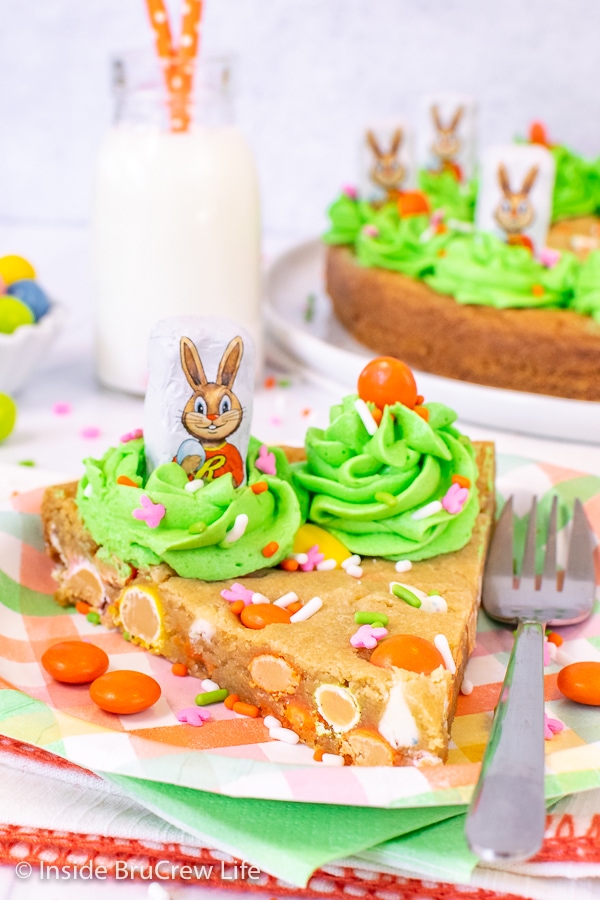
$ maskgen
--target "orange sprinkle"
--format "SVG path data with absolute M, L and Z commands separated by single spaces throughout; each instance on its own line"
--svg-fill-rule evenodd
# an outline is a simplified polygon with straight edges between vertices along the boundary
M 117 484 L 128 486 L 139 487 L 139 485 L 127 476 L 122 475 L 117 478 Z
M 447 255 L 447 251 L 446 250 L 442 248 L 437 252 L 437 256 L 439 257 L 443 257 Z
M 237 600 L 230 604 L 230 609 L 234 615 L 240 615 L 244 608 L 245 608 L 245 604 L 243 600 Z
M 372 416 L 374 420 L 378 426 L 381 421 L 383 413 L 379 407 L 373 406 L 370 410 Z
M 425 401 L 425 399 L 423 395 L 418 394 L 415 402 L 415 406 L 420 405 L 422 405 Z
M 262 480 L 251 485 L 251 490 L 256 494 L 260 494 L 268 490 L 268 484 Z
M 258 717 L 260 710 L 254 705 L 250 704 L 239 701 L 236 701 L 232 707 L 233 711 L 241 715 L 248 716 L 254 718 Z
M 76 611 L 83 615 L 87 615 L 91 610 L 91 606 L 84 601 L 80 601 L 75 605 Z
M 531 289 L 532 294 L 537 297 L 542 297 L 545 292 L 543 285 L 539 284 L 534 284 Z
M 236 694 L 229 694 L 224 701 L 224 705 L 227 709 L 232 710 L 235 704 L 239 702 L 239 696 Z
M 464 476 L 458 474 L 454 474 L 452 477 L 451 482 L 459 485 L 460 487 L 469 489 L 471 487 L 471 483 L 470 479 Z
M 292 615 L 297 612 L 301 609 L 303 605 L 300 601 L 296 601 L 288 606 L 287 609 Z
M 267 558 L 269 558 L 276 554 L 279 549 L 279 544 L 275 541 L 270 541 L 262 550 L 262 555 Z
M 324 752 L 322 748 L 318 748 L 314 751 L 313 758 L 314 760 L 321 763 Z
M 425 407 L 421 406 L 417 406 L 414 410 L 417 414 L 427 422 L 429 419 L 429 412 Z
M 185 677 L 188 673 L 187 667 L 182 663 L 176 663 L 172 665 L 172 670 L 173 675 L 180 677 Z
M 309 408 L 304 408 L 301 413 L 302 416 L 305 417 L 309 416 L 311 413 L 311 409 Z
M 548 632 L 547 637 L 548 641 L 554 644 L 558 647 L 563 644 L 563 639 L 561 635 L 555 632 Z
M 280 568 L 290 572 L 298 570 L 299 566 L 298 561 L 292 558 L 288 558 L 283 560 L 280 564 Z
M 267 389 L 271 389 L 275 387 L 276 385 L 276 380 L 274 377 L 270 376 L 264 380 L 264 387 Z

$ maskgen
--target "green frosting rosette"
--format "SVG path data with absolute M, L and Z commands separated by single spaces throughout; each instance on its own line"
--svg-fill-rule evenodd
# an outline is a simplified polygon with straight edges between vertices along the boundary
M 556 169 L 552 216 L 553 221 L 558 221 L 563 219 L 595 214 L 600 208 L 600 159 L 591 161 L 583 159 L 564 146 L 554 146 L 549 149 L 555 159 Z
M 447 247 L 445 254 L 437 260 L 434 273 L 423 278 L 427 284 L 437 292 L 451 295 L 461 304 L 485 305 L 500 309 L 511 308 L 554 308 L 568 306 L 574 293 L 579 264 L 573 254 L 563 252 L 554 266 L 546 267 L 539 262 L 527 248 L 510 246 L 494 236 L 486 233 L 478 233 L 453 240 Z
M 589 254 L 587 258 L 581 265 L 576 285 L 575 296 L 571 305 L 572 309 L 581 314 L 591 316 L 596 322 L 600 322 L 600 250 L 595 250 Z
M 275 457 L 276 475 L 266 474 L 255 467 L 261 443 L 251 437 L 247 459 L 248 485 L 234 488 L 231 473 L 207 482 L 196 492 L 187 491 L 188 478 L 183 469 L 175 462 L 160 465 L 147 477 L 143 439 L 131 440 L 107 451 L 102 460 L 86 459 L 85 473 L 78 486 L 77 504 L 84 523 L 106 557 L 112 556 L 138 567 L 166 562 L 181 576 L 211 581 L 241 576 L 268 566 L 275 566 L 291 552 L 294 537 L 301 520 L 299 503 L 291 483 L 291 471 L 285 455 L 278 449 L 271 450 Z M 258 481 L 265 482 L 269 489 L 255 494 L 251 485 Z M 274 552 L 263 556 L 263 549 L 274 542 L 278 548 Z M 121 475 L 138 485 L 117 483 Z M 134 517 L 138 514 L 150 513 L 147 519 Z
M 475 206 L 478 188 L 478 182 L 474 179 L 466 184 L 461 184 L 450 171 L 433 172 L 428 170 L 421 170 L 418 175 L 419 187 L 426 195 L 433 210 L 443 210 L 447 218 L 470 222 L 474 221 Z
M 327 429 L 309 428 L 306 439 L 307 461 L 293 465 L 293 478 L 307 519 L 332 533 L 351 551 L 366 556 L 418 560 L 458 550 L 469 542 L 479 509 L 477 489 L 477 471 L 471 442 L 452 426 L 457 414 L 441 403 L 424 404 L 429 416 L 428 422 L 413 410 L 399 403 L 384 407 L 381 421 L 374 435 L 370 435 L 355 407 L 356 396 L 349 396 L 331 410 L 331 423 Z M 458 512 L 439 507 L 452 485 L 452 475 L 463 475 L 472 485 Z

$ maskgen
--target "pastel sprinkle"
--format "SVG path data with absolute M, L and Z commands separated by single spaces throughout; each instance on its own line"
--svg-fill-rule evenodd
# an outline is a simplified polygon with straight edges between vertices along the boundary
M 94 611 L 87 612 L 86 618 L 91 624 L 98 625 L 100 624 L 100 616 L 98 612 Z
M 25 467 L 33 467 L 36 465 L 35 461 L 30 459 L 25 459 L 27 460 L 19 460 L 18 464 Z
M 439 512 L 443 509 L 442 503 L 438 500 L 435 500 L 412 512 L 411 517 L 413 520 L 417 521 L 425 519 Z
M 471 482 L 469 478 L 465 476 L 458 474 L 453 474 L 450 482 L 457 484 L 462 487 L 467 488 L 467 489 L 471 487 Z
M 300 570 L 306 572 L 313 571 L 317 566 L 320 563 L 324 560 L 324 554 L 319 551 L 318 545 L 313 545 L 305 554 L 307 558 L 305 562 L 300 562 L 298 559 Z
M 190 493 L 194 494 L 204 486 L 204 481 L 199 478 L 189 481 L 185 484 L 185 490 Z
M 373 649 L 377 644 L 377 642 L 387 636 L 388 630 L 384 627 L 374 627 L 370 624 L 363 624 L 350 638 L 350 643 L 353 647 L 357 648 Z
M 208 526 L 203 522 L 199 521 L 199 522 L 194 523 L 188 527 L 188 532 L 191 534 L 201 534 L 206 531 Z
M 556 249 L 548 247 L 542 247 L 538 253 L 538 260 L 545 268 L 552 268 L 557 265 L 561 257 L 560 251 Z
M 273 605 L 283 608 L 286 608 L 290 605 L 298 600 L 298 595 L 294 592 L 288 592 L 276 600 Z
M 457 483 L 452 483 L 441 502 L 444 509 L 451 514 L 459 514 L 468 498 L 469 492 L 467 488 L 461 486 Z
M 350 566 L 356 566 L 360 565 L 362 561 L 360 556 L 353 554 L 341 562 L 341 567 L 346 570 Z
M 269 390 L 274 388 L 276 385 L 276 379 L 272 376 L 268 376 L 264 381 L 264 387 Z
M 316 565 L 316 569 L 319 571 L 327 571 L 335 569 L 337 565 L 335 559 L 325 559 Z
M 208 692 L 220 690 L 220 685 L 208 678 L 201 681 L 201 686 L 203 690 Z
M 315 596 L 299 610 L 290 617 L 290 623 L 296 623 L 308 620 L 310 618 L 320 610 L 323 605 L 321 597 Z
M 177 713 L 177 718 L 180 723 L 188 724 L 194 726 L 202 726 L 204 721 L 210 720 L 210 714 L 201 709 L 197 707 L 188 707 L 181 710 Z
M 268 490 L 268 484 L 263 481 L 259 481 L 254 483 L 250 486 L 253 493 L 258 495 Z
M 131 486 L 137 488 L 139 487 L 138 483 L 137 483 L 127 476 L 126 475 L 122 475 L 117 478 L 117 484 L 127 486 Z
M 380 622 L 384 626 L 388 624 L 389 620 L 388 616 L 384 613 L 365 611 L 357 611 L 354 615 L 355 624 L 367 624 L 372 625 L 376 622 Z
M 277 385 L 282 388 L 286 388 L 291 386 L 291 380 L 287 378 L 283 378 L 278 380 Z
M 448 611 L 448 606 L 446 600 L 440 595 L 436 593 L 431 593 L 422 600 L 421 609 L 426 612 L 440 612 L 444 613 Z
M 299 553 L 295 554 L 292 554 L 292 558 L 300 565 L 307 563 L 309 559 L 308 554 L 304 553 Z
M 342 191 L 349 199 L 356 200 L 358 197 L 358 192 L 357 187 L 351 184 L 347 184 L 343 186 Z
M 279 724 L 275 727 L 269 728 L 269 736 L 274 740 L 280 741 L 292 745 L 296 744 L 300 741 L 299 735 L 289 729 L 285 728 Z
M 261 553 L 265 558 L 269 558 L 276 554 L 279 549 L 279 545 L 276 541 L 272 541 L 265 545 L 262 549 Z
M 280 721 L 276 717 L 269 715 L 265 716 L 263 721 L 266 728 L 268 729 L 282 727 Z
M 270 599 L 263 594 L 258 592 L 253 592 L 251 600 L 252 604 L 267 604 L 271 602 Z
M 368 434 L 372 436 L 377 432 L 378 425 L 364 400 L 357 398 L 354 403 L 355 409 L 367 431 Z
M 187 666 L 182 663 L 174 663 L 171 668 L 171 673 L 177 677 L 186 677 L 188 674 Z
M 201 706 L 211 705 L 212 704 L 221 702 L 229 695 L 227 689 L 220 689 L 198 694 L 195 698 L 196 705 Z
M 249 521 L 248 514 L 241 514 L 237 515 L 233 526 L 229 532 L 226 535 L 224 539 L 226 543 L 233 543 L 241 538 L 245 532 Z
M 72 410 L 71 404 L 67 402 L 57 402 L 52 406 L 52 411 L 55 415 L 62 416 L 71 414 Z
M 143 437 L 143 430 L 140 428 L 131 431 L 122 435 L 119 439 L 121 443 L 126 443 Z
M 440 633 L 435 636 L 434 643 L 443 658 L 446 669 L 452 674 L 456 674 L 456 665 L 450 649 L 446 635 Z
M 370 224 L 366 224 L 362 230 L 365 235 L 369 237 L 375 238 L 379 236 L 379 230 L 376 225 Z
M 344 758 L 338 755 L 329 753 L 323 753 L 321 758 L 321 762 L 325 765 L 333 767 L 343 767 L 345 764 Z
M 84 439 L 95 439 L 99 437 L 101 433 L 101 428 L 94 426 L 86 426 L 80 430 L 80 436 Z
M 263 472 L 265 474 L 276 475 L 276 461 L 274 453 L 270 452 L 266 444 L 262 444 L 259 451 L 255 464 L 256 469 Z
M 141 495 L 140 499 L 141 507 L 133 510 L 131 515 L 138 520 L 145 522 L 149 528 L 156 528 L 160 524 L 166 513 L 164 505 L 159 503 L 155 504 L 147 495 Z
M 472 682 L 468 678 L 464 677 L 460 690 L 461 694 L 468 696 L 473 692 L 474 686 Z
M 294 559 L 290 558 L 286 558 L 280 562 L 279 567 L 287 571 L 296 571 L 300 568 L 298 562 Z
M 395 570 L 397 573 L 401 573 L 409 571 L 412 569 L 412 562 L 409 560 L 398 560 L 395 565 Z
M 283 422 L 282 418 L 280 416 L 274 415 L 269 420 L 271 425 L 275 427 L 281 426 Z M 273 474 L 275 473 L 271 473 L 269 474 Z
M 84 489 L 83 493 L 86 498 L 88 498 L 92 496 L 93 492 L 93 487 L 91 483 L 88 483 Z
M 544 736 L 545 740 L 551 740 L 556 733 L 559 733 L 565 729 L 563 723 L 556 719 L 550 717 L 544 712 Z
M 304 320 L 308 323 L 312 322 L 315 314 L 315 310 L 316 298 L 314 294 L 309 294 L 306 300 L 306 304 L 304 312 Z
M 236 701 L 231 708 L 236 714 L 254 718 L 258 718 L 260 711 L 257 706 L 240 701 Z
M 391 593 L 411 606 L 416 608 L 420 608 L 422 604 L 421 599 L 407 587 L 398 583 L 394 582 L 390 585 Z
M 363 570 L 362 567 L 355 565 L 346 566 L 345 570 L 347 574 L 357 579 L 361 578 L 363 574 Z
M 249 605 L 252 601 L 253 592 L 239 583 L 233 583 L 230 589 L 225 589 L 221 591 L 221 597 L 229 602 L 243 601 L 245 605 Z
M 395 507 L 398 502 L 396 497 L 390 493 L 386 492 L 378 492 L 374 494 L 374 498 L 378 503 L 382 503 L 387 506 L 391 508 Z

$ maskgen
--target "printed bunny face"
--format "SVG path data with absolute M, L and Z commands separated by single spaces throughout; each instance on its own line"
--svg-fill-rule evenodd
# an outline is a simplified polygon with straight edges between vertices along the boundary
M 473 177 L 476 162 L 477 110 L 474 98 L 467 94 L 452 92 L 442 92 L 425 95 L 419 100 L 417 154 L 418 168 L 434 173 L 450 173 L 460 182 L 467 182 Z
M 460 152 L 461 146 L 461 142 L 457 134 L 457 129 L 464 113 L 464 108 L 461 104 L 456 110 L 448 123 L 444 124 L 441 119 L 439 111 L 438 104 L 434 104 L 431 111 L 436 130 L 436 135 L 432 145 L 433 152 L 442 162 L 449 162 L 454 160 Z
M 243 353 L 243 340 L 239 337 L 234 337 L 228 345 L 221 360 L 215 383 L 208 381 L 195 345 L 188 337 L 182 337 L 180 344 L 181 364 L 187 380 L 194 392 L 187 402 L 182 415 L 182 422 L 186 430 L 204 445 L 218 445 L 238 429 L 242 421 L 243 411 L 238 398 L 231 388 L 240 365 Z
M 509 235 L 521 234 L 533 222 L 535 213 L 529 195 L 538 174 L 539 169 L 537 165 L 532 166 L 526 175 L 520 190 L 516 191 L 511 190 L 508 174 L 504 164 L 500 163 L 498 167 L 498 180 L 503 193 L 503 196 L 494 213 L 496 220 L 502 229 Z
M 371 180 L 379 187 L 388 192 L 400 190 L 406 177 L 406 170 L 399 157 L 399 152 L 403 139 L 403 130 L 397 127 L 392 136 L 391 143 L 387 151 L 382 149 L 373 131 L 369 129 L 366 134 L 367 141 L 374 155 L 375 160 L 369 173 Z

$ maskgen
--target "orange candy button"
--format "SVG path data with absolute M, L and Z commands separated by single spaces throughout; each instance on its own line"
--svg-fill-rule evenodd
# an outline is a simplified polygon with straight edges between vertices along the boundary
M 104 650 L 93 644 L 76 640 L 57 643 L 50 647 L 43 655 L 41 661 L 43 667 L 52 677 L 61 682 L 73 684 L 84 684 L 92 682 L 107 671 L 109 659 Z
M 291 613 L 287 610 L 272 604 L 250 604 L 245 607 L 240 616 L 241 621 L 246 627 L 258 630 L 263 628 L 270 624 L 279 623 L 290 624 Z
M 440 666 L 444 666 L 444 659 L 433 643 L 423 638 L 414 635 L 402 634 L 390 637 L 380 642 L 371 654 L 370 662 L 384 668 L 395 667 L 427 675 Z
M 359 375 L 358 384 L 358 391 L 360 398 L 367 402 L 371 402 L 381 409 L 386 405 L 401 403 L 410 408 L 414 408 L 417 398 L 417 387 L 412 371 L 405 363 L 393 357 L 379 357 L 368 363 Z
M 120 670 L 105 674 L 95 680 L 91 685 L 89 690 L 91 699 L 102 709 L 108 712 L 119 714 L 132 714 L 140 712 L 148 708 L 158 701 L 161 695 L 161 688 L 155 680 L 146 674 L 131 670 Z
M 557 687 L 568 699 L 585 705 L 600 706 L 600 662 L 578 662 L 565 666 L 557 675 Z

